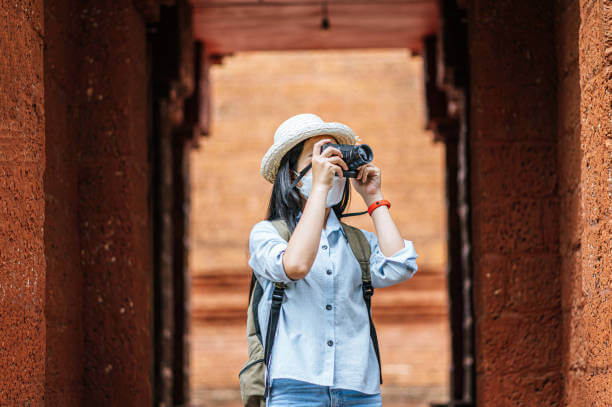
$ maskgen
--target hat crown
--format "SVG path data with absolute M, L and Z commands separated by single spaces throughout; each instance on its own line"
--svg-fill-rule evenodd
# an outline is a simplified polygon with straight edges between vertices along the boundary
M 261 173 L 268 182 L 274 183 L 277 171 L 283 156 L 292 148 L 299 143 L 311 137 L 322 135 L 328 135 L 334 137 L 338 144 L 347 144 L 354 145 L 360 139 L 354 134 L 353 130 L 344 124 L 336 122 L 326 122 L 317 115 L 310 113 L 302 113 L 291 117 L 283 122 L 277 129 L 274 135 L 274 143 L 268 150 L 262 159 L 261 168 Z
M 292 134 L 297 131 L 309 127 L 318 126 L 325 123 L 318 115 L 310 113 L 302 113 L 291 117 L 283 122 L 277 129 L 274 135 L 274 143 L 280 143 L 284 139 Z

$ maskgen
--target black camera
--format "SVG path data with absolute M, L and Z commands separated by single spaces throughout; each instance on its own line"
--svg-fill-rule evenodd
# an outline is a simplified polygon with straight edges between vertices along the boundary
M 372 161 L 373 157 L 372 149 L 366 144 L 355 145 L 343 144 L 328 143 L 322 145 L 321 153 L 328 147 L 334 147 L 340 150 L 342 154 L 342 158 L 349 168 L 347 171 L 343 171 L 343 176 L 346 177 L 356 178 L 358 174 L 357 168 Z

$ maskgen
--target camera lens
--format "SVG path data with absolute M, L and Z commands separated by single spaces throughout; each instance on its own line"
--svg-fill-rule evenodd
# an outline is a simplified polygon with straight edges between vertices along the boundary
M 348 171 L 344 171 L 343 173 L 345 177 L 357 177 L 357 168 L 362 165 L 371 162 L 373 158 L 373 153 L 371 148 L 367 144 L 355 145 L 329 143 L 322 145 L 321 152 L 328 147 L 335 147 L 339 149 L 343 155 L 343 159 L 346 163 L 349 169 Z
M 354 146 L 351 156 L 351 162 L 350 166 L 353 168 L 356 168 L 364 164 L 371 162 L 373 158 L 373 153 L 370 147 L 365 144 L 361 144 L 363 145 Z
M 370 147 L 366 144 L 358 146 L 358 153 L 359 161 L 361 161 L 360 165 L 371 162 L 373 157 L 373 153 Z

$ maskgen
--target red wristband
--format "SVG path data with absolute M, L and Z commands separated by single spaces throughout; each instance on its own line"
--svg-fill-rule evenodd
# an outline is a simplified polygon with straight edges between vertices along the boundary
M 390 208 L 391 205 L 389 201 L 384 199 L 382 200 L 378 200 L 372 203 L 368 208 L 368 212 L 371 217 L 373 211 L 377 208 L 384 205 Z

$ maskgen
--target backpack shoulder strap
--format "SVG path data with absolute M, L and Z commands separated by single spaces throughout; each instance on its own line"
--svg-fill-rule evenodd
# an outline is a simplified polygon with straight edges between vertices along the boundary
M 369 264 L 371 252 L 370 246 L 366 238 L 360 229 L 347 224 L 343 222 L 340 222 L 349 242 L 349 245 L 360 265 L 362 273 L 362 280 L 365 282 L 370 282 L 371 280 Z
M 280 313 L 281 306 L 284 296 L 284 291 L 287 286 L 287 284 L 283 282 L 274 282 L 275 286 L 272 295 L 272 300 L 266 335 L 266 343 L 264 351 L 264 361 L 266 369 L 264 388 L 264 399 L 267 398 L 269 391 L 269 374 L 270 360 Z M 286 222 L 282 218 L 270 221 L 277 230 L 283 239 L 288 242 L 290 238 L 291 232 Z
M 371 313 L 371 297 L 374 292 L 371 282 L 370 264 L 369 261 L 371 253 L 371 249 L 368 240 L 360 229 L 347 224 L 343 222 L 340 222 L 349 242 L 349 245 L 360 265 L 362 273 L 362 287 L 364 300 L 367 308 L 370 327 L 370 334 L 379 366 L 379 371 L 380 383 L 383 384 L 381 365 L 380 354 L 377 336 Z
M 291 233 L 287 224 L 285 220 L 283 219 L 276 219 L 270 221 L 277 230 L 281 236 L 282 238 L 288 242 L 290 238 Z

